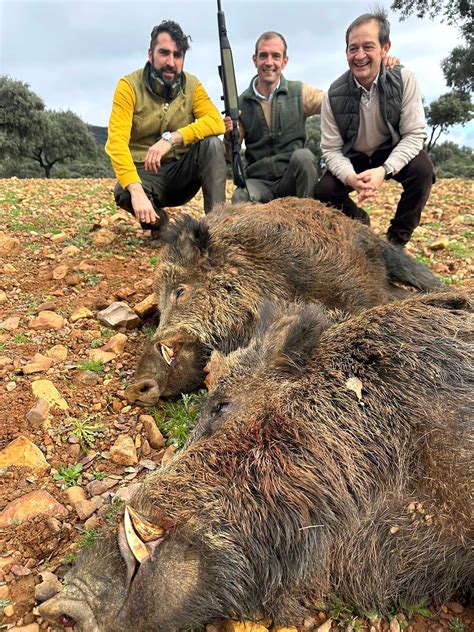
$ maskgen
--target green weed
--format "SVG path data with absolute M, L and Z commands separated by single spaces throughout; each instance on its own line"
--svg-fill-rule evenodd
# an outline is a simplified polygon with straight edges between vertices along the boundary
M 432 264 L 433 263 L 431 259 L 428 257 L 422 254 L 416 254 L 415 256 L 416 260 L 426 266 L 430 267 Z
M 88 530 L 87 529 L 82 531 L 82 537 L 78 542 L 80 549 L 85 549 L 89 548 L 99 539 L 100 535 L 100 531 L 97 527 L 92 529 Z
M 113 502 L 109 505 L 105 514 L 105 518 L 106 522 L 112 524 L 117 522 L 118 515 L 120 514 L 122 509 L 127 502 L 119 497 L 114 497 Z
M 98 373 L 102 373 L 104 369 L 104 364 L 102 361 L 98 360 L 85 360 L 79 365 L 79 369 L 83 370 L 87 370 Z
M 454 632 L 463 632 L 465 631 L 465 627 L 463 623 L 460 619 L 456 618 L 450 621 L 448 625 L 450 629 Z
M 422 616 L 426 618 L 429 618 L 433 615 L 427 606 L 427 600 L 428 599 L 424 598 L 415 604 L 408 604 L 404 601 L 401 601 L 400 604 L 402 610 L 406 612 L 407 619 L 410 620 L 414 615 L 418 615 Z
M 71 565 L 75 563 L 77 558 L 77 554 L 72 552 L 70 552 L 66 554 L 64 558 L 63 563 L 67 565 Z
M 102 346 L 104 341 L 100 338 L 96 338 L 91 341 L 91 345 L 90 345 L 92 349 L 98 348 Z
M 104 479 L 106 474 L 105 473 L 104 471 L 95 471 L 93 474 L 93 476 L 94 480 L 98 480 L 100 481 Z
M 149 263 L 154 266 L 157 264 L 158 258 L 157 256 L 154 256 L 149 258 Z
M 79 443 L 83 451 L 86 452 L 88 448 L 93 448 L 98 437 L 103 436 L 103 422 L 101 416 L 97 414 L 94 415 L 87 415 L 82 418 L 74 418 L 69 425 L 70 432 L 67 436 L 67 439 L 74 435 L 79 439 Z
M 100 330 L 101 337 L 107 340 L 114 336 L 116 333 L 115 331 L 106 327 L 101 327 Z
M 23 344 L 29 342 L 29 338 L 23 333 L 19 332 L 14 335 L 14 339 L 16 343 L 21 344 Z
M 180 400 L 173 402 L 167 402 L 162 411 L 155 411 L 155 419 L 160 430 L 164 434 L 168 436 L 167 445 L 174 444 L 177 449 L 183 446 L 190 431 L 193 427 L 199 412 L 202 401 L 207 391 L 203 390 L 195 394 L 183 394 Z
M 447 250 L 454 253 L 457 257 L 464 258 L 469 258 L 473 256 L 473 251 L 464 244 L 459 242 L 450 242 L 447 248 Z
M 5 608 L 6 607 L 11 604 L 11 600 L 7 598 L 1 598 L 0 601 L 0 615 L 2 615 Z
M 75 465 L 70 465 L 65 468 L 60 468 L 57 473 L 52 476 L 55 481 L 61 482 L 61 490 L 77 485 L 81 476 L 82 468 L 82 464 L 79 463 Z

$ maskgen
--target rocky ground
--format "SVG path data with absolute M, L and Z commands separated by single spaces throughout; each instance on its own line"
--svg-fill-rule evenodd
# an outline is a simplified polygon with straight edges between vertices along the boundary
M 199 394 L 149 410 L 129 406 L 123 393 L 132 373 L 140 346 L 153 329 L 154 304 L 151 287 L 154 267 L 159 255 L 131 217 L 114 207 L 111 180 L 1 180 L 0 179 L 0 629 L 29 632 L 52 629 L 35 614 L 35 595 L 42 600 L 73 561 L 79 548 L 91 545 L 101 525 L 110 521 L 147 473 L 161 466 L 181 444 L 198 410 Z M 441 180 L 436 184 L 421 224 L 407 250 L 451 284 L 472 284 L 473 270 L 472 249 L 474 230 L 473 185 L 467 180 Z M 365 616 L 335 601 L 303 622 L 297 622 L 298 628 L 308 630 L 350 629 L 371 631 L 407 629 L 411 632 L 465 632 L 474 629 L 474 611 L 458 601 L 443 605 L 419 604 L 398 613 L 391 620 Z M 373 228 L 384 234 L 398 193 L 398 184 L 389 182 L 370 209 Z M 199 216 L 202 201 L 198 196 L 185 210 Z M 108 316 L 112 303 L 123 303 L 120 311 Z M 226 629 L 251 629 L 242 624 L 226 623 Z

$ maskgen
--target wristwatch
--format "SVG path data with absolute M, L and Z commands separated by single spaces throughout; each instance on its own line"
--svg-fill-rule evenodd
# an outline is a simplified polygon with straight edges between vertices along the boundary
M 166 131 L 163 133 L 161 138 L 166 141 L 172 146 L 175 144 L 174 140 L 173 140 L 171 132 L 167 131 Z
M 393 168 L 384 163 L 382 166 L 385 172 L 385 174 L 384 179 L 387 180 L 391 177 L 393 172 Z

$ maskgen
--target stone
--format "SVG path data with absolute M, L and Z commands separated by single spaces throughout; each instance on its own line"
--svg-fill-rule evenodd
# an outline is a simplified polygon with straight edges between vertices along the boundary
M 0 256 L 6 256 L 11 254 L 20 247 L 20 241 L 17 239 L 4 234 L 5 233 L 0 233 Z
M 94 480 L 87 484 L 86 488 L 89 495 L 92 496 L 97 496 L 101 495 L 118 484 L 118 480 L 110 478 L 106 478 L 102 480 Z
M 10 317 L 2 321 L 0 321 L 0 329 L 2 329 L 8 331 L 13 331 L 17 329 L 19 325 L 20 321 L 20 317 Z
M 449 602 L 448 601 L 447 606 L 454 614 L 460 614 L 464 612 L 465 608 L 460 604 L 456 602 Z
M 156 312 L 158 308 L 157 297 L 153 292 L 140 302 L 133 307 L 134 311 L 142 318 L 150 316 Z
M 52 275 L 53 279 L 56 280 L 61 280 L 65 278 L 69 272 L 70 271 L 69 266 L 68 266 L 64 264 L 58 266 L 53 270 Z
M 50 301 L 45 301 L 36 307 L 36 313 L 40 313 L 42 311 L 46 311 L 46 310 L 50 311 L 54 311 L 55 310 L 55 306 L 54 302 Z
M 141 483 L 133 483 L 126 487 L 121 488 L 115 493 L 114 498 L 118 497 L 119 498 L 125 501 L 128 502 L 141 486 Z
M 172 443 L 171 445 L 167 447 L 164 453 L 161 461 L 161 465 L 164 466 L 168 463 L 174 453 L 175 449 L 175 447 Z
M 63 232 L 58 233 L 54 234 L 50 237 L 50 240 L 54 243 L 60 243 L 65 241 L 69 239 L 69 235 Z
M 442 236 L 431 243 L 430 247 L 429 245 L 430 250 L 436 251 L 438 250 L 442 250 L 446 249 L 449 245 L 449 237 L 445 236 Z
M 120 330 L 132 329 L 138 327 L 141 321 L 138 315 L 124 302 L 114 302 L 105 309 L 97 313 L 97 319 L 104 324 L 109 327 Z
M 51 598 L 61 590 L 62 585 L 58 578 L 54 574 L 47 571 L 45 571 L 40 574 L 43 581 L 35 586 L 35 597 L 37 601 L 41 603 Z
M 71 245 L 64 247 L 61 253 L 64 256 L 74 256 L 80 253 L 80 248 L 74 245 Z
M 9 503 L 0 514 L 0 528 L 7 527 L 19 522 L 41 515 L 63 519 L 67 517 L 68 513 L 66 508 L 52 497 L 46 490 L 36 490 L 25 495 Z
M 17 577 L 22 577 L 27 576 L 31 574 L 31 570 L 28 568 L 22 565 L 15 564 L 10 568 L 10 572 L 11 572 Z
M 7 295 L 5 291 L 1 290 L 0 291 L 0 304 L 3 304 L 7 302 Z
M 149 456 L 151 453 L 151 448 L 149 442 L 147 438 L 143 438 L 142 441 L 141 450 L 141 454 L 144 456 Z
M 12 364 L 12 361 L 10 357 L 8 356 L 0 356 L 0 368 L 3 368 L 7 366 Z
M 101 523 L 100 519 L 95 515 L 92 515 L 85 521 L 84 526 L 86 530 L 88 530 L 95 529 L 99 527 Z
M 50 380 L 37 380 L 31 383 L 33 394 L 37 397 L 47 401 L 51 408 L 58 408 L 62 410 L 68 410 L 68 403 L 63 399 L 54 385 Z
M 138 459 L 136 450 L 133 439 L 131 437 L 123 435 L 118 437 L 118 438 L 110 450 L 110 457 L 113 462 L 121 465 L 130 466 L 138 463 Z
M 77 485 L 78 486 L 73 486 L 66 488 L 63 492 L 67 500 L 67 503 L 74 507 L 80 501 L 86 500 L 86 495 L 85 491 L 82 487 Z
M 117 334 L 111 337 L 104 346 L 101 347 L 101 350 L 104 351 L 111 352 L 119 356 L 124 352 L 125 346 L 127 342 L 128 338 L 125 334 L 121 333 L 117 333 Z
M 3 267 L 3 271 L 6 273 L 13 273 L 17 272 L 17 269 L 11 264 L 5 264 Z
M 332 624 L 332 620 L 333 619 L 329 618 L 317 628 L 317 632 L 329 632 L 330 628 L 331 629 Z
M 58 330 L 62 328 L 64 324 L 64 318 L 60 315 L 54 312 L 46 310 L 39 313 L 37 317 L 30 320 L 28 324 L 28 328 L 36 330 L 51 329 Z
M 154 417 L 150 415 L 140 415 L 138 421 L 143 424 L 146 435 L 150 445 L 154 449 L 158 449 L 162 448 L 165 444 L 165 440 L 162 434 L 158 428 L 155 421 Z
M 71 273 L 66 276 L 65 281 L 66 285 L 71 286 L 71 287 L 76 286 L 80 284 L 82 280 L 80 276 L 77 274 Z
M 40 627 L 38 623 L 31 623 L 29 624 L 20 626 L 16 626 L 9 628 L 9 632 L 40 632 Z
M 68 353 L 68 349 L 64 346 L 59 344 L 50 348 L 46 353 L 46 355 L 54 360 L 59 361 L 63 361 L 67 359 Z
M 76 373 L 74 378 L 74 382 L 77 383 L 88 386 L 94 386 L 101 380 L 98 374 L 92 371 L 88 370 L 81 370 Z
M 267 627 L 256 622 L 247 621 L 243 621 L 225 620 L 222 627 L 223 632 L 267 632 Z
M 110 245 L 115 239 L 117 235 L 111 231 L 106 228 L 101 228 L 93 234 L 92 239 L 93 244 L 98 246 L 101 245 Z
M 43 355 L 37 352 L 33 357 L 30 362 L 25 365 L 22 370 L 25 375 L 46 371 L 50 369 L 53 363 L 53 359 L 49 357 Z
M 24 436 L 19 436 L 5 447 L 0 453 L 0 467 L 27 467 L 40 473 L 46 472 L 49 466 L 42 452 L 37 446 Z
M 70 322 L 75 322 L 82 319 L 89 318 L 93 318 L 94 316 L 93 312 L 88 308 L 84 306 L 80 306 L 82 307 L 77 308 L 70 317 Z
M 74 508 L 80 520 L 85 520 L 88 518 L 98 509 L 104 504 L 104 499 L 100 497 L 95 497 L 90 500 L 81 500 L 77 502 Z
M 26 416 L 27 420 L 35 427 L 41 426 L 45 421 L 47 419 L 50 407 L 47 401 L 41 398 L 37 400 L 37 401 L 33 408 L 30 409 Z
M 117 358 L 117 356 L 115 353 L 104 351 L 101 349 L 92 349 L 87 352 L 90 359 L 95 361 L 99 361 L 105 364 Z

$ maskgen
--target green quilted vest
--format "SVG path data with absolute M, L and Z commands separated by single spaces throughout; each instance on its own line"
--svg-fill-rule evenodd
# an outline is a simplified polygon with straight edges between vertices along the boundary
M 241 111 L 240 118 L 245 131 L 245 156 L 247 161 L 246 174 L 248 178 L 264 179 L 273 181 L 282 177 L 288 166 L 292 153 L 297 149 L 304 147 L 305 139 L 305 120 L 302 97 L 302 82 L 296 81 L 287 81 L 282 75 L 279 87 L 271 102 L 271 127 L 267 125 L 263 111 L 258 98 L 255 94 L 253 88 L 253 78 L 248 89 L 239 96 L 239 106 Z
M 136 99 L 129 147 L 135 164 L 143 163 L 149 147 L 155 143 L 166 130 L 172 132 L 195 121 L 193 109 L 194 92 L 198 84 L 198 78 L 188 73 L 184 73 L 183 90 L 171 102 L 167 102 L 164 98 L 153 93 L 147 84 L 147 64 L 144 69 L 139 69 L 126 76 L 134 90 Z M 164 158 L 162 162 L 168 162 L 177 159 L 188 151 L 189 147 L 174 145 Z

